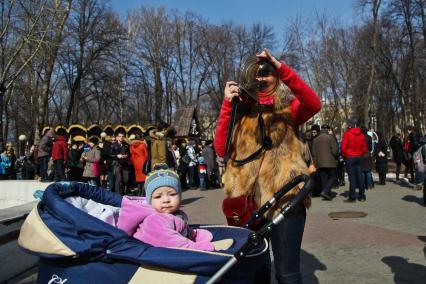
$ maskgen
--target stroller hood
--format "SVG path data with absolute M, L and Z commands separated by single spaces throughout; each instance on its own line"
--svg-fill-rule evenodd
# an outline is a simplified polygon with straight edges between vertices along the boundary
M 23 248 L 34 254 L 50 258 L 91 254 L 95 254 L 100 249 L 104 248 L 105 244 L 113 242 L 119 239 L 127 238 L 127 234 L 75 207 L 64 199 L 71 196 L 77 196 L 117 207 L 121 206 L 121 196 L 104 190 L 97 190 L 97 188 L 84 183 L 68 182 L 51 184 L 46 189 L 42 200 L 31 212 L 21 228 L 21 232 L 17 243 Z

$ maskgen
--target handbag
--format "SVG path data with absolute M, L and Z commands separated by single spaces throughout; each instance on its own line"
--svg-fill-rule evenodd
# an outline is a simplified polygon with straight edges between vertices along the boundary
M 94 169 L 93 167 L 94 176 L 97 177 L 101 176 L 102 175 L 102 171 L 101 162 L 99 161 L 95 161 L 93 164 Z
M 244 225 L 249 219 L 252 215 L 254 211 L 258 209 L 257 205 L 254 199 L 254 191 L 251 195 L 236 197 L 229 198 L 225 198 L 222 203 L 222 210 L 227 220 L 228 225 L 240 227 Z

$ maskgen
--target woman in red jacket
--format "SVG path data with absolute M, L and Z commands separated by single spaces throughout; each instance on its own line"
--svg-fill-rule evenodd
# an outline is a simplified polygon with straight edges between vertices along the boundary
M 148 157 L 148 152 L 147 145 L 144 139 L 140 139 L 139 135 L 135 135 L 135 140 L 131 141 L 130 152 L 130 160 L 133 166 L 135 174 L 135 180 L 137 184 L 139 194 L 144 195 L 143 187 L 146 177 L 145 172 L 144 174 L 143 169 Z
M 234 197 L 248 195 L 254 192 L 256 203 L 261 205 L 271 198 L 275 192 L 297 175 L 307 172 L 307 167 L 302 155 L 302 146 L 296 134 L 298 126 L 306 121 L 320 110 L 320 100 L 314 92 L 290 67 L 274 58 L 266 48 L 257 56 L 258 66 L 255 81 L 260 82 L 261 90 L 255 94 L 256 102 L 238 114 L 235 124 L 230 147 L 229 160 L 223 177 L 225 196 Z M 276 276 L 279 283 L 301 283 L 300 262 L 300 249 L 306 215 L 305 208 L 311 203 L 308 197 L 292 217 L 287 218 L 272 231 L 271 238 Z M 236 82 L 230 81 L 226 83 L 224 98 L 219 116 L 214 145 L 218 156 L 223 157 L 227 153 L 225 148 L 231 114 L 233 97 L 239 98 L 242 91 Z M 259 115 L 261 115 L 264 123 L 265 134 L 269 142 L 260 155 L 243 164 L 237 164 L 234 160 L 244 160 L 259 149 L 262 145 L 262 135 L 259 129 Z M 283 199 L 281 205 L 286 202 L 300 190 L 297 186 L 289 192 Z M 269 219 L 276 212 L 272 212 L 268 215 Z

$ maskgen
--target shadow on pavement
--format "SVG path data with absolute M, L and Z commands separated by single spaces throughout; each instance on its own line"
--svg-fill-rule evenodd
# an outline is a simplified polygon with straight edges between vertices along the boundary
M 415 196 L 411 195 L 407 195 L 401 198 L 401 199 L 405 201 L 410 202 L 416 203 L 421 206 L 423 206 L 423 198 L 422 198 Z
M 191 198 L 184 199 L 181 201 L 181 205 L 186 205 L 196 201 L 205 197 L 195 197 Z
M 312 254 L 302 249 L 301 252 L 301 270 L 304 284 L 317 284 L 319 283 L 319 279 L 315 275 L 315 271 L 319 270 L 323 271 L 327 270 L 327 268 L 323 263 L 319 261 L 319 259 Z
M 414 187 L 411 183 L 406 180 L 406 179 L 403 178 L 401 179 L 400 180 L 395 182 L 395 184 L 399 185 L 399 186 L 408 188 L 413 189 Z
M 319 270 L 324 272 L 328 268 L 322 263 L 313 255 L 302 249 L 301 252 L 300 266 L 302 278 L 304 284 L 319 284 L 319 279 L 315 275 L 315 271 Z M 274 261 L 272 261 L 271 266 L 271 279 L 270 284 L 277 284 L 277 280 L 275 278 L 275 272 Z
M 426 266 L 419 264 L 415 263 L 411 263 L 408 259 L 398 256 L 388 256 L 383 258 L 382 257 L 382 262 L 389 266 L 391 270 L 394 275 L 394 283 L 398 284 L 415 283 L 423 283 L 426 278 Z

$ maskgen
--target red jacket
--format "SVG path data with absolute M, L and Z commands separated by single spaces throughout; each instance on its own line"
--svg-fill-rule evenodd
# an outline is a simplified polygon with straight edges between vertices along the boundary
M 360 128 L 349 128 L 344 134 L 342 139 L 341 148 L 341 152 L 343 157 L 360 157 L 364 155 L 364 154 L 368 152 L 367 144 L 364 136 Z
M 292 118 L 295 122 L 298 125 L 302 124 L 320 110 L 321 106 L 320 100 L 313 90 L 288 66 L 282 62 L 278 71 L 280 79 L 293 91 L 295 98 L 290 102 L 290 107 Z M 219 157 L 225 156 L 226 140 L 232 107 L 232 103 L 224 99 L 222 105 L 217 125 L 216 133 L 214 141 L 214 145 L 216 152 Z
M 146 178 L 146 176 L 144 172 L 143 173 L 143 169 L 148 157 L 148 151 L 146 143 L 143 142 L 138 140 L 136 140 L 131 143 L 130 150 L 130 160 L 133 165 L 135 173 L 135 178 L 136 182 L 144 182 Z
M 57 136 L 54 141 L 53 143 L 52 152 L 52 159 L 55 160 L 63 160 L 66 162 L 68 158 L 68 145 L 65 137 L 63 136 Z

